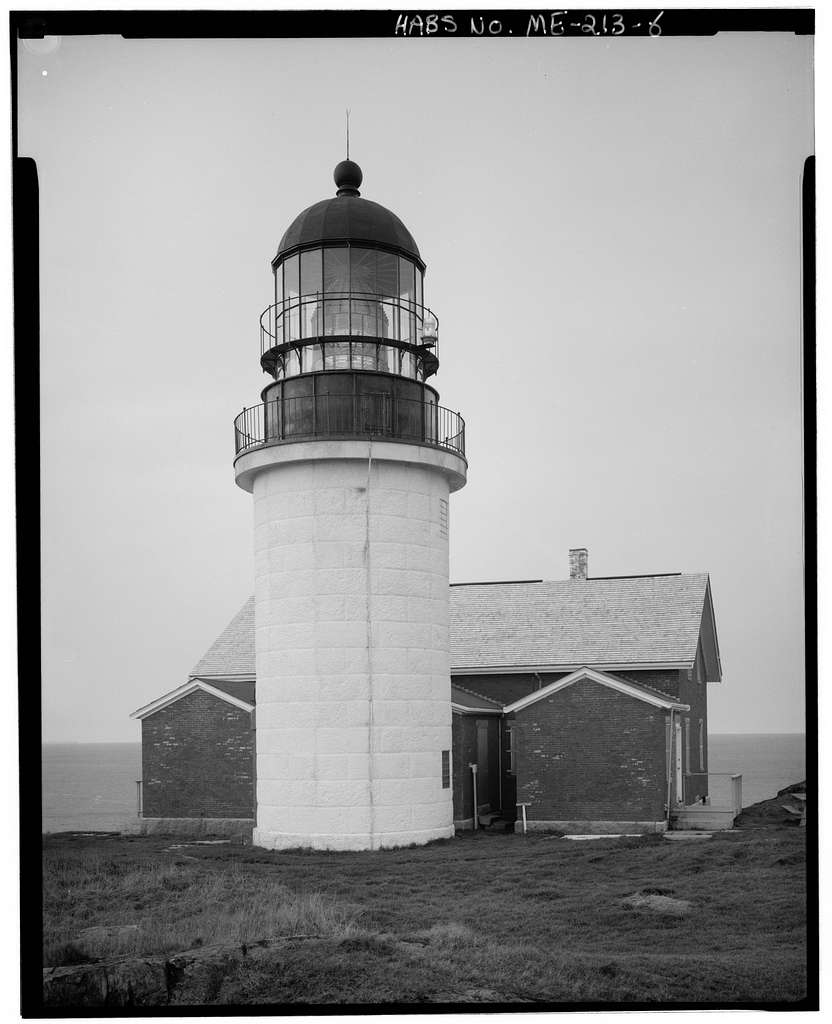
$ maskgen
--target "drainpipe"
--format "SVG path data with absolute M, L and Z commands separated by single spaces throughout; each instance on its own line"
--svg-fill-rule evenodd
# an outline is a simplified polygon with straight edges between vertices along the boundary
M 667 827 L 670 828 L 672 778 L 673 764 L 674 723 L 674 709 L 671 707 L 669 717 L 669 728 L 666 764 L 667 786 L 666 813 Z
M 499 810 L 502 814 L 503 790 L 502 757 L 502 747 L 504 739 L 503 722 L 502 716 L 498 720 L 497 744 L 498 750 L 498 788 Z
M 477 782 L 477 777 L 478 765 L 475 763 L 470 763 L 469 766 L 472 772 L 473 794 L 473 800 L 474 804 L 473 809 L 473 826 L 474 830 L 478 829 L 478 805 Z

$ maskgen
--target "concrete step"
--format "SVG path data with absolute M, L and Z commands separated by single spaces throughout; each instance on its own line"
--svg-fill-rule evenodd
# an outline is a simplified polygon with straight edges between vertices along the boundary
M 677 809 L 672 813 L 670 826 L 673 831 L 724 831 L 732 828 L 736 816 L 733 808 L 721 807 L 709 805 L 696 804 Z

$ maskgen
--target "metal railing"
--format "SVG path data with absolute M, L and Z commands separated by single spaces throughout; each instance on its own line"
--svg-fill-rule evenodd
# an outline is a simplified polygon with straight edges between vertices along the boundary
M 302 343 L 334 337 L 363 337 L 394 341 L 428 348 L 438 357 L 438 318 L 428 307 L 406 298 L 375 293 L 341 291 L 337 292 L 320 292 L 289 298 L 264 310 L 260 318 L 261 356 L 273 348 L 290 343 Z
M 742 810 L 742 773 L 693 773 L 687 772 L 684 780 L 707 780 L 707 803 L 714 808 L 731 808 L 737 816 Z
M 465 424 L 458 412 L 419 400 L 398 398 L 388 394 L 377 394 L 319 395 L 279 399 L 244 409 L 234 420 L 236 456 L 258 446 L 305 439 L 380 436 L 448 449 L 465 456 Z

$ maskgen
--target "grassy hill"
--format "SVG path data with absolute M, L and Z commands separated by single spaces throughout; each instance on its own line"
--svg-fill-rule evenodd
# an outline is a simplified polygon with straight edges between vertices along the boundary
M 805 831 L 769 800 L 770 813 L 746 813 L 750 827 L 702 840 L 668 841 L 659 836 L 574 842 L 557 837 L 472 834 L 418 848 L 364 853 L 272 852 L 226 845 L 177 845 L 180 841 L 154 837 L 56 835 L 44 837 L 44 967 L 47 998 L 54 1005 L 111 1005 L 444 1003 L 475 1004 L 741 1004 L 800 1001 L 806 994 Z

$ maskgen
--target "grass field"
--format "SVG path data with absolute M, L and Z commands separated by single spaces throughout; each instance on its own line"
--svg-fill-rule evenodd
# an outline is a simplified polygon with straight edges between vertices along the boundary
M 800 1000 L 806 993 L 805 829 L 769 826 L 724 834 L 699 842 L 669 842 L 658 836 L 574 842 L 555 837 L 469 834 L 421 848 L 363 853 L 272 852 L 224 845 L 170 848 L 172 841 L 157 837 L 44 837 L 44 966 L 90 962 L 130 955 L 143 956 L 275 940 L 257 956 L 221 960 L 201 970 L 199 983 L 180 985 L 170 998 L 178 1003 L 591 1002 L 733 1003 Z M 651 893 L 690 903 L 655 907 L 630 905 L 631 896 Z

